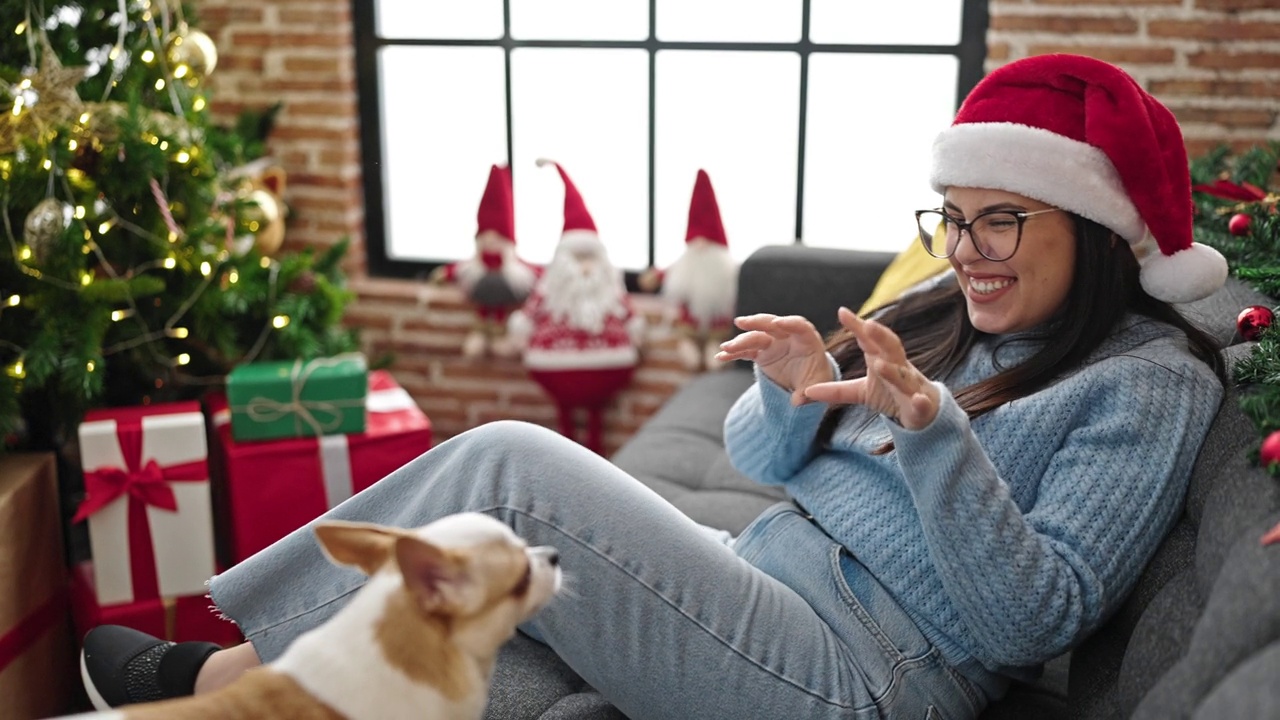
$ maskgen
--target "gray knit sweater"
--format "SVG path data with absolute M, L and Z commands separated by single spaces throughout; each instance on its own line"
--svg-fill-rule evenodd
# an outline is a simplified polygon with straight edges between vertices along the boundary
M 1129 316 L 1084 367 L 1040 392 L 1010 403 L 970 422 L 950 393 L 998 372 L 1027 358 L 1035 347 L 1017 337 L 989 338 L 976 344 L 962 366 L 938 385 L 942 400 L 936 420 L 919 432 L 860 410 L 847 412 L 826 449 L 814 441 L 826 404 L 791 407 L 789 393 L 761 375 L 726 416 L 725 437 L 730 459 L 739 470 L 760 483 L 780 485 L 879 579 L 953 665 L 973 657 L 991 670 L 1016 675 L 1071 648 L 1117 609 L 1179 513 L 1194 460 L 1220 403 L 1223 388 L 1209 367 L 1189 354 L 1185 337 L 1172 326 Z M 891 437 L 897 449 L 883 456 L 870 453 Z

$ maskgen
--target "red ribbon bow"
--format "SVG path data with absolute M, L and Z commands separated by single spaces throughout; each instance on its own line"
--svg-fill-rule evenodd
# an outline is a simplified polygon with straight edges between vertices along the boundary
M 166 466 L 162 466 L 153 458 L 141 464 L 143 432 L 141 418 L 133 419 L 117 419 L 117 438 L 126 467 L 105 467 L 85 472 L 86 497 L 78 507 L 73 523 L 87 519 L 123 495 L 129 495 L 128 519 L 130 558 L 135 599 L 158 597 L 159 589 L 146 506 L 150 505 L 173 512 L 178 510 L 177 498 L 168 483 L 183 481 L 201 481 L 208 478 L 206 460 L 200 460 Z

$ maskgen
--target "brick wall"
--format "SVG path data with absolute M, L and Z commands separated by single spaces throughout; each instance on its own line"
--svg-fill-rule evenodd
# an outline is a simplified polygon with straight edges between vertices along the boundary
M 370 357 L 394 352 L 392 371 L 431 416 L 442 440 L 483 421 L 517 417 L 553 427 L 554 413 L 537 386 L 526 379 L 515 361 L 463 362 L 458 349 L 471 316 L 458 295 L 423 304 L 416 283 L 365 277 L 362 239 L 363 205 L 350 0 L 196 0 L 202 26 L 219 45 L 219 65 L 210 80 L 216 114 L 228 121 L 240 108 L 285 103 L 270 145 L 290 173 L 286 198 L 291 208 L 287 246 L 328 245 L 346 236 L 355 239 L 348 265 L 358 296 L 347 321 L 361 328 Z M 1193 155 L 1223 140 L 1244 147 L 1267 138 L 1280 139 L 1280 11 L 1275 0 L 992 0 L 988 69 L 1023 56 L 1060 50 L 1089 54 L 1121 64 L 1173 109 L 1182 123 Z M 607 447 L 614 450 L 690 376 L 675 361 L 672 341 L 659 335 L 649 342 L 632 388 L 620 396 L 607 416 Z M 653 318 L 659 313 L 651 297 L 638 303 Z
M 1121 65 L 1171 108 L 1181 123 L 1190 153 L 1195 156 L 1224 141 L 1240 149 L 1268 139 L 1280 139 L 1280 0 L 992 0 L 987 70 L 1015 59 L 1050 52 L 1071 52 L 1094 56 Z

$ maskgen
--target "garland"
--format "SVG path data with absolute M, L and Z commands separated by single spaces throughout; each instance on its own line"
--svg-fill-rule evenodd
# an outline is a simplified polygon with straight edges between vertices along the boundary
M 1280 295 L 1280 192 L 1277 188 L 1277 173 L 1280 169 L 1280 142 L 1270 142 L 1237 154 L 1222 146 L 1191 162 L 1195 216 L 1193 232 L 1195 240 L 1218 249 L 1227 260 L 1231 274 L 1272 299 Z M 1234 381 L 1246 389 L 1241 394 L 1241 408 L 1253 423 L 1261 439 L 1257 453 L 1260 464 L 1273 476 L 1280 476 L 1280 324 L 1275 323 L 1275 309 L 1260 305 L 1243 308 L 1237 319 L 1237 331 L 1246 340 L 1255 342 L 1249 354 L 1234 364 Z

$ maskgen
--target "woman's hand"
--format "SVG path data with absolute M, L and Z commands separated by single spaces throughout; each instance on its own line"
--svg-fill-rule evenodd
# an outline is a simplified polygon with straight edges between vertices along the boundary
M 736 317 L 734 323 L 743 333 L 721 344 L 721 351 L 715 356 L 719 361 L 752 360 L 764 375 L 780 386 L 792 392 L 791 400 L 794 405 L 801 405 L 810 401 L 803 391 L 816 383 L 830 382 L 833 371 L 827 357 L 822 337 L 812 323 L 800 316 L 777 316 L 768 313 Z
M 853 380 L 817 383 L 802 390 L 809 399 L 828 403 L 861 404 L 894 419 L 902 426 L 911 430 L 919 430 L 929 425 L 937 415 L 939 404 L 938 389 L 907 360 L 900 338 L 889 328 L 872 320 L 865 321 L 843 306 L 837 313 L 841 324 L 854 335 L 866 358 L 867 375 Z

